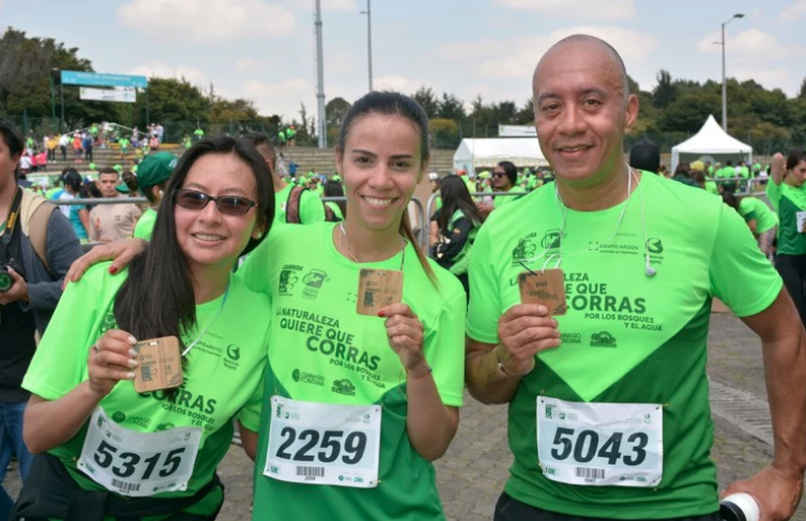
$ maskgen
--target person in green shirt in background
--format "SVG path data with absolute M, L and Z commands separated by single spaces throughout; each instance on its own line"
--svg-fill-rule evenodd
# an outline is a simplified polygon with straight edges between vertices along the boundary
M 203 139 L 205 134 L 204 130 L 199 126 L 194 130 L 194 138 L 197 140 Z M 147 141 L 147 140 L 148 139 L 144 140 Z
M 773 207 L 778 213 L 779 224 L 778 228 L 775 265 L 782 277 L 792 299 L 799 310 L 802 322 L 806 326 L 806 261 L 806 152 L 802 149 L 791 150 L 786 158 L 780 153 L 774 154 L 771 164 L 771 176 L 766 188 L 766 193 Z
M 11 519 L 138 519 L 149 521 L 168 519 L 214 519 L 224 501 L 224 491 L 215 471 L 230 447 L 235 419 L 247 449 L 256 445 L 268 348 L 269 320 L 255 321 L 254 317 L 268 317 L 271 309 L 268 298 L 247 288 L 230 270 L 239 256 L 259 244 L 270 228 L 274 208 L 267 167 L 253 147 L 227 136 L 202 140 L 185 153 L 167 187 L 169 192 L 149 246 L 134 258 L 125 274 L 116 277 L 108 264 L 96 266 L 78 283 L 69 283 L 21 385 L 32 393 L 24 418 L 24 440 L 36 457 Z M 141 370 L 143 383 L 150 381 L 152 363 L 138 353 L 147 347 L 137 343 L 162 337 L 176 337 L 182 368 L 180 388 L 137 393 L 135 371 Z M 246 451 L 253 460 L 257 453 Z
M 503 161 L 498 163 L 492 174 L 492 186 L 493 192 L 510 192 L 516 187 L 517 177 L 517 167 L 511 162 L 507 161 Z M 498 208 L 512 202 L 518 198 L 518 196 L 510 196 L 496 195 L 494 198 L 494 208 Z
M 731 193 L 723 193 L 722 196 L 724 202 L 729 206 L 735 209 L 744 219 L 757 241 L 760 249 L 768 259 L 772 260 L 773 256 L 773 240 L 777 231 L 778 221 L 778 216 L 764 201 L 752 196 L 737 197 Z
M 706 190 L 706 191 L 715 195 L 719 195 L 719 188 L 716 182 L 709 176 L 705 176 L 705 166 L 702 161 L 696 160 L 698 161 L 693 161 L 690 165 L 690 167 L 692 178 L 694 178 L 694 173 L 699 172 L 703 174 L 703 183 L 702 188 Z
M 326 220 L 330 222 L 338 222 L 344 220 L 346 212 L 346 205 L 345 201 L 324 201 L 326 208 Z M 344 197 L 344 191 L 339 176 L 335 176 L 325 183 L 323 189 L 323 193 L 324 197 Z
M 267 134 L 259 132 L 247 134 L 244 139 L 252 143 L 268 165 L 271 173 L 272 183 L 275 194 L 276 208 L 273 224 L 279 229 L 280 225 L 291 224 L 309 224 L 325 221 L 325 211 L 322 201 L 312 192 L 304 188 L 304 182 L 299 186 L 284 181 L 278 174 L 276 170 L 276 155 L 275 150 Z
M 133 232 L 133 237 L 150 241 L 157 216 L 157 212 L 162 202 L 166 184 L 174 171 L 178 161 L 177 157 L 173 154 L 168 152 L 160 152 L 148 156 L 139 164 L 137 178 L 139 190 L 148 201 L 148 206 L 138 219 Z

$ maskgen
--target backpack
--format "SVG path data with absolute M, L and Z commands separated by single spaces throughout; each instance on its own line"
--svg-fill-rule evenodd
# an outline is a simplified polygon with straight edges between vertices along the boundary
M 20 218 L 21 230 L 24 235 L 28 237 L 37 256 L 47 270 L 48 274 L 52 276 L 52 272 L 48 262 L 47 251 L 47 229 L 50 218 L 53 212 L 57 209 L 56 205 L 47 201 L 44 197 L 32 193 L 23 189 L 23 195 L 20 207 Z
M 325 214 L 325 222 L 339 222 L 343 219 L 338 218 L 332 208 L 324 202 L 323 203 Z

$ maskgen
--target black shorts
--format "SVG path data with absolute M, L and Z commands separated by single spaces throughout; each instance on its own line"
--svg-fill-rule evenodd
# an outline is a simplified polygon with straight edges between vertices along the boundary
M 504 492 L 501 495 L 495 507 L 494 521 L 615 521 L 607 518 L 598 518 L 584 517 L 562 514 L 546 511 L 523 503 L 514 499 Z M 708 515 L 674 518 L 674 521 L 721 521 L 718 512 Z

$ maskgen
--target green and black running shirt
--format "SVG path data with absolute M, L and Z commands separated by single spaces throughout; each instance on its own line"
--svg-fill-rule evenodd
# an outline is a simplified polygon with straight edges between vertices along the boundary
M 770 178 L 766 188 L 767 195 L 773 207 L 778 212 L 779 225 L 777 235 L 778 241 L 776 250 L 778 254 L 791 255 L 806 255 L 806 234 L 800 232 L 798 228 L 798 214 L 802 214 L 801 221 L 806 217 L 806 187 L 793 187 L 783 182 L 778 186 Z
M 389 344 L 383 318 L 355 313 L 360 269 L 403 270 L 403 302 L 409 305 L 424 326 L 424 353 L 444 405 L 458 407 L 462 405 L 464 378 L 464 329 L 466 296 L 459 280 L 430 260 L 439 283 L 436 289 L 429 280 L 411 244 L 390 259 L 381 262 L 357 264 L 342 256 L 333 245 L 333 223 L 318 223 L 308 227 L 279 227 L 252 253 L 237 274 L 251 289 L 270 292 L 272 303 L 270 346 L 256 467 L 253 520 L 297 519 L 358 520 L 436 520 L 445 519 L 436 487 L 434 466 L 413 449 L 406 428 L 408 409 L 405 370 Z M 315 483 L 311 484 L 282 481 L 266 474 L 267 451 L 273 426 L 284 410 L 273 405 L 277 398 L 317 404 L 358 406 L 375 405 L 381 410 L 377 486 L 366 488 Z M 343 428 L 340 433 L 326 431 L 305 455 L 295 450 L 293 460 L 302 462 L 296 472 L 307 471 L 346 448 Z
M 546 510 L 569 515 L 621 519 L 663 519 L 710 514 L 718 510 L 716 469 L 709 457 L 713 436 L 706 371 L 706 349 L 712 298 L 719 297 L 740 317 L 755 315 L 772 305 L 783 285 L 738 213 L 707 192 L 644 173 L 634 193 L 623 203 L 603 211 L 583 212 L 567 209 L 564 230 L 562 208 L 550 184 L 494 212 L 478 233 L 470 263 L 470 301 L 466 330 L 472 340 L 497 345 L 498 317 L 520 302 L 517 276 L 528 268 L 534 271 L 552 268 L 558 263 L 564 274 L 567 314 L 558 317 L 562 346 L 538 354 L 535 369 L 522 380 L 509 406 L 508 435 L 514 461 L 505 491 L 516 500 Z M 605 404 L 657 404 L 663 442 L 659 444 L 662 472 L 653 486 L 568 484 L 551 479 L 538 457 L 537 397 L 573 403 L 579 409 Z M 573 454 L 577 462 L 604 455 L 615 461 L 633 457 L 643 448 L 620 439 L 600 440 L 598 455 L 593 444 L 592 433 L 580 447 L 581 433 Z M 557 439 L 540 440 L 565 457 L 573 446 L 567 431 L 558 430 Z M 646 253 L 656 274 L 646 275 Z M 604 469 L 589 473 L 596 478 L 604 476 Z M 560 417 L 544 409 L 545 417 Z M 623 210 L 623 222 L 616 228 Z

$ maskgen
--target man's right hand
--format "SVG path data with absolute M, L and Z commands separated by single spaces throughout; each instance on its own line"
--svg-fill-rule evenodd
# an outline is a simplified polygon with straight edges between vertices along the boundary
M 146 245 L 145 241 L 135 238 L 126 238 L 111 243 L 96 246 L 77 260 L 73 262 L 64 279 L 62 289 L 64 290 L 69 282 L 77 282 L 86 271 L 93 265 L 100 262 L 112 260 L 113 262 L 108 271 L 111 274 L 116 274 L 128 266 L 134 257 L 143 251 Z
M 498 332 L 501 347 L 499 352 L 500 360 L 507 374 L 519 376 L 529 374 L 535 365 L 534 356 L 542 351 L 560 346 L 560 333 L 557 328 L 558 324 L 555 319 L 547 315 L 548 310 L 545 306 L 534 304 L 520 304 L 512 307 L 499 319 Z

